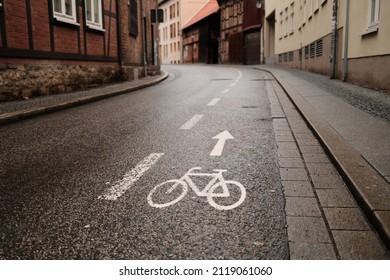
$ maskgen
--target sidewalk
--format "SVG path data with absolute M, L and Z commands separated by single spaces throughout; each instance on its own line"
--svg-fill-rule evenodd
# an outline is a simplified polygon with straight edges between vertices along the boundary
M 56 111 L 110 97 L 138 90 L 150 86 L 152 86 L 164 80 L 168 77 L 168 73 L 162 72 L 162 74 L 155 76 L 150 76 L 140 79 L 132 81 L 114 84 L 76 92 L 72 93 L 53 95 L 38 97 L 27 100 L 4 102 L 0 103 L 0 125 L 3 125 L 36 116 Z
M 292 70 L 271 66 L 260 65 L 254 68 L 266 71 L 272 74 L 288 95 L 314 132 L 331 158 L 369 219 L 377 229 L 389 247 L 390 244 L 390 122 L 382 118 L 376 117 L 350 104 L 344 100 L 321 87 L 300 77 Z M 328 80 L 330 85 L 326 88 L 337 88 L 337 83 Z M 353 88 L 357 86 L 348 84 Z

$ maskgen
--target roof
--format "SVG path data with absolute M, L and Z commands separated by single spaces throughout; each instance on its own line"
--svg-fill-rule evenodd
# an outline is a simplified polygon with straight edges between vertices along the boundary
M 207 17 L 219 11 L 219 6 L 217 1 L 215 0 L 211 0 L 205 4 L 200 10 L 200 11 L 193 16 L 182 28 L 182 30 L 183 30 L 202 20 Z

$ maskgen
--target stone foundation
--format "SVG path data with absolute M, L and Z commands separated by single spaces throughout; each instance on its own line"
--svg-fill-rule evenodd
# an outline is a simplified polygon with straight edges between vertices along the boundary
M 46 95 L 72 92 L 111 83 L 137 79 L 143 76 L 143 67 L 133 67 L 94 66 L 70 65 L 33 65 L 21 64 L 17 65 L 9 64 L 2 64 L 0 67 L 0 102 L 7 101 L 32 98 L 32 97 Z

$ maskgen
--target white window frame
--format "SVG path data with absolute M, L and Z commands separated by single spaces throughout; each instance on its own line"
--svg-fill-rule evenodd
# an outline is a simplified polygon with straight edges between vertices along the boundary
M 63 22 L 76 25 L 79 26 L 79 24 L 77 21 L 76 1 L 77 0 L 70 0 L 71 2 L 72 8 L 71 6 L 72 15 L 70 15 L 66 14 L 65 0 L 59 0 L 61 4 L 61 12 L 55 10 L 55 5 L 54 1 L 56 0 L 52 0 L 53 13 L 53 17 L 57 20 Z
M 89 28 L 101 31 L 105 31 L 103 28 L 103 18 L 104 20 L 102 9 L 103 5 L 102 4 L 102 0 L 97 0 L 98 2 L 98 7 L 95 7 L 95 1 L 93 0 L 85 0 L 85 15 L 86 23 Z M 91 5 L 91 20 L 88 20 L 87 16 L 88 10 L 87 1 L 90 1 Z M 100 21 L 99 22 L 95 22 L 95 14 L 97 8 L 97 13 L 98 11 Z
M 282 39 L 283 37 L 283 12 L 284 11 L 280 12 L 280 16 L 279 29 L 280 29 L 279 34 L 280 34 L 279 39 Z
M 284 33 L 285 38 L 287 35 L 288 37 L 288 25 L 289 21 L 288 6 L 285 10 L 285 19 L 284 30 L 285 28 Z
M 291 25 L 290 34 L 294 33 L 295 23 L 294 24 L 295 16 L 295 4 L 293 1 L 290 6 L 290 19 Z
M 379 24 L 380 3 L 380 0 L 369 0 L 368 10 L 368 29 L 372 29 L 376 28 Z M 373 11 L 373 2 L 375 2 L 375 11 Z M 374 18 L 373 20 L 372 15 L 374 12 Z

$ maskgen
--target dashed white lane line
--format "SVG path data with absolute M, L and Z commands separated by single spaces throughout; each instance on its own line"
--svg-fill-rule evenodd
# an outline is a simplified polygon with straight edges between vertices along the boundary
M 182 130 L 188 130 L 192 128 L 199 120 L 203 118 L 204 115 L 202 114 L 196 114 L 181 127 Z
M 234 87 L 236 84 L 237 83 L 234 83 L 230 84 L 230 87 Z
M 123 179 L 116 182 L 114 184 L 111 188 L 107 190 L 104 194 L 99 196 L 98 199 L 110 200 L 115 201 L 121 196 L 136 182 L 141 178 L 143 174 L 151 168 L 158 160 L 160 158 L 165 154 L 163 153 L 152 153 L 147 157 L 140 162 L 137 166 L 124 175 Z
M 227 93 L 231 90 L 230 89 L 226 89 L 222 91 L 223 94 Z
M 220 98 L 215 98 L 206 105 L 208 106 L 214 106 L 222 99 Z

